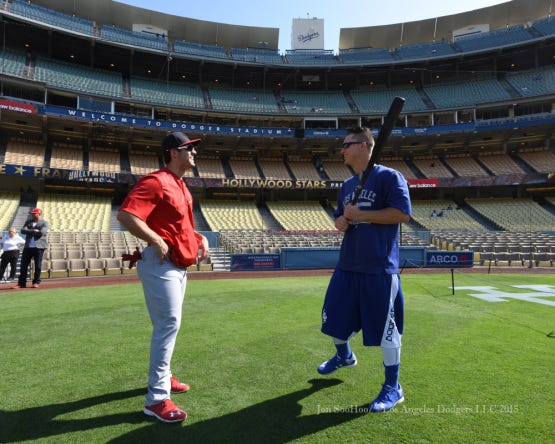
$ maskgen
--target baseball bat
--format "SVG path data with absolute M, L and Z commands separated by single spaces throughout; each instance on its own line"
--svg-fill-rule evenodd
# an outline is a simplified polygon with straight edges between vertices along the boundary
M 405 99 L 401 97 L 395 97 L 385 118 L 373 148 L 372 154 L 367 167 L 363 174 L 363 175 L 359 184 L 355 190 L 354 197 L 351 203 L 352 205 L 356 204 L 370 173 L 378 160 L 385 143 L 392 131 L 405 103 Z

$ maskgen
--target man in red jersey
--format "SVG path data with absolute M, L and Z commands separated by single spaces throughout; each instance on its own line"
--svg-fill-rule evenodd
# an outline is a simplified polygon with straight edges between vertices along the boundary
M 170 365 L 176 339 L 181 323 L 182 306 L 187 282 L 187 267 L 209 255 L 208 240 L 194 229 L 192 197 L 182 178 L 186 171 L 195 166 L 196 147 L 202 139 L 191 140 L 181 132 L 174 132 L 163 138 L 162 149 L 165 167 L 141 178 L 127 196 L 118 213 L 118 220 L 132 234 L 148 243 L 137 264 L 139 277 L 142 283 L 147 307 L 153 327 L 151 341 L 148 384 L 144 413 L 165 422 L 181 422 L 187 417 L 186 412 L 177 407 L 170 398 L 170 393 L 182 393 L 190 388 L 172 376 Z

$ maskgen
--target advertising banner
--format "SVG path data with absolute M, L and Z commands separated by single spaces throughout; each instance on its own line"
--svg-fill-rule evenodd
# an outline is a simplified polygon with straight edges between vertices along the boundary
M 231 254 L 231 271 L 261 270 L 276 270 L 281 268 L 280 254 Z
M 426 251 L 426 267 L 440 267 L 453 268 L 472 267 L 474 263 L 473 258 L 473 251 Z

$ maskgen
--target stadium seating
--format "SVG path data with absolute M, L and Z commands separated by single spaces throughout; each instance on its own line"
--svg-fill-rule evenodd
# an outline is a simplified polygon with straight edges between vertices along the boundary
M 6 149 L 5 164 L 23 165 L 40 167 L 44 166 L 46 148 L 43 142 L 38 140 L 13 137 L 8 141 Z
M 337 230 L 313 231 L 306 231 L 262 230 L 255 231 L 251 230 L 225 230 L 221 232 L 221 241 L 226 250 L 235 253 L 266 253 L 279 254 L 282 247 L 336 247 L 340 245 L 343 234 Z
M 200 203 L 202 214 L 211 230 L 213 231 L 249 229 L 256 230 L 263 230 L 269 228 L 263 220 L 257 208 L 253 202 L 218 200 L 213 201 L 205 200 L 201 200 Z
M 71 277 L 82 277 L 87 276 L 87 267 L 86 260 L 82 259 L 69 259 L 68 276 Z
M 109 258 L 105 259 L 105 274 L 108 275 L 121 275 L 122 273 L 122 262 L 121 258 Z
M 444 40 L 412 44 L 411 45 L 399 46 L 394 50 L 399 59 L 405 60 L 420 59 L 427 59 L 435 57 L 451 55 L 457 52 L 450 43 Z
M 104 259 L 96 258 L 90 258 L 86 260 L 87 262 L 87 276 L 100 276 L 105 274 L 105 268 Z
M 474 209 L 506 231 L 553 231 L 555 227 L 555 219 L 551 213 L 530 199 L 526 198 L 501 198 L 491 199 L 469 198 L 465 200 Z
M 0 192 L 0 231 L 10 229 L 9 225 L 11 222 L 16 212 L 19 205 L 20 199 L 19 193 L 13 192 Z
M 115 97 L 122 97 L 122 79 L 121 74 L 98 69 L 85 67 L 76 63 L 72 63 L 48 59 L 43 57 L 36 57 L 35 80 L 43 82 L 48 86 L 102 96 Z
M 473 158 L 466 155 L 457 155 L 455 156 L 446 156 L 445 161 L 460 177 L 484 177 L 489 175 Z
M 282 57 L 277 50 L 257 48 L 231 48 L 229 54 L 232 59 L 238 61 L 258 63 L 266 65 L 282 65 L 284 62 Z
M 357 106 L 360 112 L 365 113 L 387 113 L 392 102 L 396 96 L 405 97 L 406 101 L 402 111 L 406 112 L 423 111 L 427 109 L 427 105 L 423 101 L 416 88 L 412 86 L 406 87 L 399 86 L 394 89 L 381 86 L 373 86 L 350 91 L 350 94 Z
M 541 35 L 549 36 L 555 34 L 555 18 L 552 14 L 547 17 L 535 20 L 534 20 L 532 25 L 534 29 L 538 31 Z
M 278 107 L 276 99 L 274 95 L 271 91 L 267 91 L 243 89 L 236 88 L 232 89 L 221 87 L 210 87 L 209 92 L 212 109 L 221 111 L 234 112 L 261 113 L 278 113 Z
M 455 40 L 455 46 L 464 52 L 483 50 L 520 43 L 532 39 L 533 35 L 522 25 L 508 26 L 504 28 L 467 36 L 460 37 Z
M 464 81 L 454 82 L 444 82 L 428 85 L 423 88 L 424 91 L 438 108 L 472 107 L 479 103 L 500 101 L 503 100 L 510 100 L 510 96 L 497 79 L 479 76 L 474 79 L 468 79 Z
M 282 159 L 272 159 L 266 158 L 264 159 L 259 159 L 259 164 L 263 172 L 264 178 L 269 179 L 281 179 L 283 180 L 288 179 L 292 179 Z
M 547 149 L 545 148 L 537 148 L 539 149 L 523 151 L 519 152 L 519 157 L 535 170 L 539 172 L 548 173 L 555 172 L 555 154 Z
M 510 85 L 512 85 L 519 94 L 526 97 L 548 95 L 555 89 L 555 68 L 548 66 L 548 67 L 538 68 L 530 70 L 511 73 L 506 74 L 505 78 Z
M 44 254 L 43 257 L 41 265 L 41 273 L 40 275 L 41 279 L 45 279 L 50 278 L 50 271 L 51 267 L 50 260 L 44 257 Z M 33 274 L 34 272 L 34 261 L 33 263 Z
M 450 178 L 454 177 L 453 175 L 441 161 L 441 160 L 435 157 L 431 156 L 418 156 L 413 159 L 413 163 L 424 176 L 428 178 Z
M 178 39 L 173 41 L 173 48 L 176 53 L 186 54 L 188 55 L 212 58 L 228 59 L 229 57 L 228 53 L 224 47 L 220 45 L 212 45 L 200 43 L 193 42 L 189 42 Z
M 92 147 L 89 151 L 89 159 L 88 170 L 92 172 L 117 173 L 121 173 L 120 154 L 118 150 L 104 147 Z
M 533 254 L 532 252 L 532 259 L 536 267 L 553 267 L 555 263 L 555 256 L 551 254 L 545 253 L 534 252 Z
M 391 63 L 394 59 L 392 53 L 386 48 L 353 48 L 349 49 L 340 49 L 339 56 L 342 64 L 360 64 L 386 62 Z
M 286 50 L 285 57 L 286 63 L 290 65 L 323 65 L 327 66 L 340 63 L 338 57 L 330 50 Z
M 551 247 L 548 245 L 552 242 L 555 246 L 555 236 L 546 233 L 536 232 L 493 231 L 467 231 L 458 229 L 458 230 L 435 232 L 432 237 L 433 244 L 440 248 L 451 250 L 473 250 L 476 256 L 475 265 L 495 265 L 497 260 L 501 266 L 534 266 L 549 267 L 553 266 L 555 255 L 555 247 L 553 253 L 550 252 Z M 515 254 L 520 254 L 520 264 L 518 258 Z
M 63 278 L 68 277 L 68 264 L 67 260 L 63 259 L 56 259 L 50 261 L 49 277 L 52 278 Z
M 182 82 L 178 83 L 174 82 L 165 82 L 154 79 L 149 79 L 135 76 L 131 76 L 130 83 L 131 97 L 138 101 L 149 103 L 163 103 L 167 105 L 200 109 L 205 109 L 205 105 L 203 93 L 199 86 L 191 83 Z
M 427 229 L 432 230 L 452 230 L 456 229 L 465 230 L 485 230 L 484 226 L 462 210 L 456 210 L 457 206 L 454 202 L 447 200 L 419 200 L 412 202 L 412 217 L 418 224 Z M 434 210 L 438 214 L 442 214 L 441 217 L 432 217 L 431 215 Z
M 116 26 L 102 24 L 100 30 L 100 35 L 102 39 L 137 47 L 141 47 L 153 49 L 164 52 L 167 52 L 169 48 L 167 39 L 163 36 L 150 34 L 116 27 Z
M 83 170 L 83 150 L 80 145 L 67 143 L 53 142 L 50 164 L 51 168 L 74 170 Z
M 490 170 L 496 175 L 515 174 L 523 174 L 524 172 L 520 166 L 512 159 L 508 155 L 504 154 L 490 154 L 484 153 L 478 157 L 480 161 Z
M 325 172 L 330 180 L 342 181 L 353 175 L 353 172 L 341 161 L 323 160 L 322 163 Z
M 36 21 L 49 24 L 55 27 L 62 28 L 83 34 L 94 35 L 94 25 L 92 21 L 87 19 L 67 14 L 35 4 L 29 1 L 17 0 L 12 0 L 11 5 L 10 12 L 23 16 Z
M 267 202 L 268 208 L 275 219 L 282 225 L 285 230 L 334 230 L 335 226 L 331 217 L 318 202 L 278 201 L 280 202 Z
M 234 174 L 234 178 L 239 179 L 261 179 L 260 175 L 256 167 L 255 160 L 249 157 L 236 157 L 238 156 L 229 158 L 229 164 Z
M 289 114 L 317 115 L 322 114 L 343 115 L 353 113 L 344 95 L 341 91 L 287 91 L 285 90 L 281 92 L 281 103 Z
M 301 161 L 297 161 L 289 160 L 288 165 L 297 180 L 310 180 L 317 181 L 322 179 L 315 167 L 310 160 Z
M 37 202 L 37 206 L 43 210 L 45 217 L 49 221 L 51 231 L 108 231 L 109 227 L 111 207 L 111 198 L 64 195 L 54 194 L 41 194 Z M 77 213 L 80 217 L 75 217 Z
M 23 77 L 24 73 L 24 69 L 26 60 L 25 54 L 11 50 L 7 49 L 0 49 L 0 56 L 1 72 L 7 74 L 12 75 L 18 77 Z
M 220 158 L 215 156 L 201 156 L 196 158 L 196 163 L 198 172 L 200 177 L 207 178 L 226 178 L 226 174 L 223 168 L 222 162 Z
M 416 179 L 417 177 L 415 173 L 404 160 L 400 159 L 390 158 L 384 158 L 379 162 L 385 166 L 395 169 L 401 173 L 405 179 Z
M 148 152 L 137 150 L 131 150 L 129 156 L 131 173 L 137 175 L 142 175 L 147 174 L 160 168 L 160 166 L 157 155 L 152 152 Z

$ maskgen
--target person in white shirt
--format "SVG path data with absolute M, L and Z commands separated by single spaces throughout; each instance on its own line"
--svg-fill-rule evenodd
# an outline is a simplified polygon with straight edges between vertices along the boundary
M 19 235 L 14 227 L 10 227 L 8 233 L 8 234 L 4 236 L 0 242 L 2 249 L 2 256 L 0 262 L 0 279 L 4 280 L 4 276 L 7 266 L 10 265 L 10 271 L 8 280 L 10 281 L 15 280 L 16 268 L 21 248 L 25 245 L 25 240 Z

